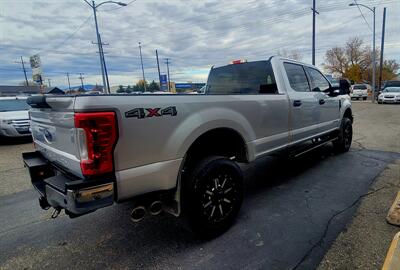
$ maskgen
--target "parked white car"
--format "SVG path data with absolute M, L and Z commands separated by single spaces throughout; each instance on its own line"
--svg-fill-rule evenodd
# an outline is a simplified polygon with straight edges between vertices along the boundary
M 0 97 L 0 136 L 14 137 L 31 136 L 31 133 L 29 129 L 30 125 L 29 115 L 28 111 L 30 107 L 26 102 L 27 97 Z
M 357 100 L 361 98 L 364 100 L 366 100 L 368 96 L 368 88 L 366 84 L 356 84 L 352 86 L 351 89 L 350 97 L 353 99 L 353 98 L 357 99 Z
M 379 104 L 384 103 L 400 103 L 400 87 L 386 87 L 378 97 L 378 102 Z

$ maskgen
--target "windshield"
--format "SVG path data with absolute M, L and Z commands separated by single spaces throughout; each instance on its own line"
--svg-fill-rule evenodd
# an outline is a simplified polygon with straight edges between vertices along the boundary
M 388 87 L 384 89 L 383 92 L 395 92 L 400 93 L 400 87 Z
M 12 99 L 14 100 L 0 100 L 0 112 L 14 111 L 18 111 L 29 110 L 30 106 L 26 103 L 26 100 L 16 99 Z
M 359 89 L 364 90 L 368 88 L 364 85 L 354 85 L 353 89 Z

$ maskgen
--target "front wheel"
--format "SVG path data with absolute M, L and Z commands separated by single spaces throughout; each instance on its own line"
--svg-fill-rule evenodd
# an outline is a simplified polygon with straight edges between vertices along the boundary
M 367 97 L 363 97 L 364 102 L 366 99 L 367 101 Z
M 182 199 L 184 214 L 194 232 L 202 236 L 209 237 L 214 237 L 226 231 L 233 223 L 240 209 L 243 198 L 243 178 L 241 170 L 235 162 L 225 157 L 213 156 L 201 160 L 194 169 L 183 182 Z
M 345 117 L 342 119 L 341 126 L 339 132 L 339 134 L 337 140 L 333 141 L 333 145 L 336 152 L 345 152 L 349 151 L 351 145 L 353 132 L 352 126 L 352 122 L 349 118 Z

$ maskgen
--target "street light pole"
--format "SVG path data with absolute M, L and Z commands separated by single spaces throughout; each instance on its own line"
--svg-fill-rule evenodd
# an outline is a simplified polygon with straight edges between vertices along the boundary
M 375 35 L 375 29 L 376 21 L 375 19 L 376 9 L 375 7 L 371 8 L 365 5 L 356 3 L 352 3 L 348 5 L 351 6 L 361 6 L 368 9 L 369 10 L 373 13 L 373 55 L 372 59 L 373 63 L 372 80 L 372 103 L 375 103 L 375 93 L 376 67 L 376 62 Z
M 108 78 L 106 77 L 105 64 L 104 54 L 102 46 L 101 37 L 99 33 L 97 18 L 97 14 L 96 12 L 98 7 L 104 4 L 109 3 L 117 4 L 121 6 L 127 6 L 127 4 L 121 2 L 111 1 L 106 1 L 96 5 L 94 0 L 92 0 L 92 4 L 90 4 L 87 0 L 83 0 L 93 9 L 95 24 L 97 41 L 99 53 L 101 68 L 103 84 L 103 92 L 109 92 L 110 90 L 108 83 Z
M 144 69 L 142 55 L 141 46 L 141 42 L 139 42 L 140 60 L 141 59 L 142 74 L 144 86 L 144 92 L 146 92 L 146 83 Z

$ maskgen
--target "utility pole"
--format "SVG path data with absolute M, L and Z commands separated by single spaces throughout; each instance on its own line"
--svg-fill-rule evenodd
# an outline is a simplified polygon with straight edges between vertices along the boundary
M 70 80 L 69 73 L 65 74 L 67 75 L 68 85 L 70 91 L 71 89 Z
M 170 61 L 169 63 L 169 58 L 164 59 L 167 61 L 165 62 L 167 66 L 168 83 L 168 90 L 170 93 L 171 88 L 170 90 L 170 76 L 169 67 Z
M 100 35 L 98 27 L 97 17 L 96 10 L 97 12 L 96 6 L 94 1 L 92 1 L 92 5 L 88 4 L 92 7 L 94 15 L 95 24 L 97 41 L 99 53 L 101 68 L 103 84 L 103 88 L 104 90 L 107 89 L 105 74 L 104 63 L 104 58 L 102 52 L 103 52 L 102 48 L 102 44 Z
M 48 87 L 51 87 L 51 80 L 52 79 L 48 78 Z
M 110 89 L 108 75 L 105 59 L 103 47 L 103 45 L 109 45 L 109 43 L 103 43 L 103 42 L 98 46 L 99 48 L 99 52 L 98 52 L 101 57 L 102 61 L 101 60 L 102 68 L 102 72 L 104 72 L 105 84 L 103 84 L 103 93 L 107 93 L 107 91 L 110 92 Z M 100 43 L 93 42 L 92 40 L 92 44 L 94 44 L 98 45 Z
M 30 86 L 29 85 L 27 77 L 26 70 L 22 56 L 21 57 L 20 56 L 21 62 L 17 61 L 14 63 L 18 63 L 22 64 L 22 68 L 24 73 L 25 78 L 26 86 Z
M 316 19 L 316 14 L 320 14 L 319 13 L 316 9 L 316 0 L 313 0 L 313 9 L 312 7 L 313 15 L 313 22 L 312 39 L 312 65 L 315 65 L 315 37 Z
M 84 91 L 84 86 L 83 81 L 84 77 L 83 76 L 84 73 L 79 73 L 80 76 L 78 77 L 81 81 L 81 86 Z
M 383 22 L 382 27 L 381 44 L 380 61 L 379 81 L 378 88 L 379 86 L 378 90 L 379 92 L 381 88 L 382 78 L 383 60 L 384 54 L 384 48 L 385 30 L 386 12 L 386 8 L 385 6 L 383 13 Z
M 355 0 L 354 3 L 350 3 L 349 6 L 361 6 L 368 9 L 369 10 L 373 13 L 373 53 L 372 51 L 373 57 L 373 62 L 372 81 L 372 103 L 375 103 L 375 98 L 376 98 L 375 94 L 376 82 L 375 83 L 376 71 L 376 56 L 375 43 L 375 39 L 376 19 L 376 8 L 374 7 L 372 8 L 368 6 L 362 4 L 358 4 Z
M 376 9 L 377 8 L 373 7 L 373 67 L 372 86 L 373 96 L 372 103 L 375 103 L 376 90 L 375 85 L 376 87 L 376 78 L 375 80 L 376 74 L 376 55 L 375 42 L 375 38 L 376 16 Z
M 160 70 L 159 61 L 158 52 L 156 49 L 156 56 L 158 71 L 159 80 L 160 86 L 160 90 L 161 88 L 161 77 Z
M 103 47 L 101 46 L 103 58 L 103 61 L 105 73 L 107 88 L 107 90 L 105 91 L 104 89 L 103 92 L 107 92 L 110 94 L 111 93 L 110 88 L 110 86 L 109 81 L 107 68 L 104 54 Z M 108 44 L 101 44 L 104 45 L 110 45 Z
M 146 92 L 146 83 L 144 70 L 143 61 L 141 47 L 141 42 L 139 42 L 140 60 L 141 59 L 142 75 L 142 76 L 144 83 L 144 92 Z

